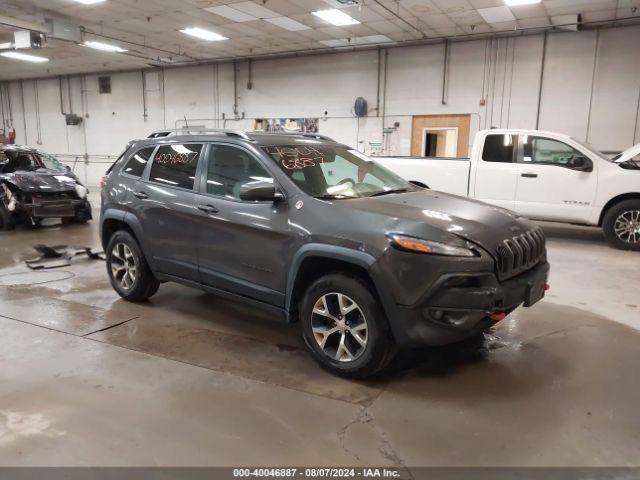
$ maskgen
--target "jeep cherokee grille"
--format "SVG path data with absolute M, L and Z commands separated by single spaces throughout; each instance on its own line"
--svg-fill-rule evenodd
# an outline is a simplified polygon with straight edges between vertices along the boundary
M 546 242 L 544 232 L 539 228 L 536 229 L 503 241 L 496 249 L 497 265 L 498 276 L 500 280 L 508 279 L 532 268 L 540 262 L 546 255 Z

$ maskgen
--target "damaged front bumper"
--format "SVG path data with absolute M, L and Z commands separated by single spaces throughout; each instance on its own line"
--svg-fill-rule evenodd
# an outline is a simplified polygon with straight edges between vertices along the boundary
M 74 198 L 74 195 L 70 193 L 61 193 L 57 194 L 50 194 L 46 195 L 40 194 L 32 194 L 30 203 L 16 203 L 17 211 L 21 211 L 25 215 L 34 219 L 53 218 L 76 218 L 79 211 L 84 210 L 90 220 L 91 216 L 91 206 L 87 199 Z

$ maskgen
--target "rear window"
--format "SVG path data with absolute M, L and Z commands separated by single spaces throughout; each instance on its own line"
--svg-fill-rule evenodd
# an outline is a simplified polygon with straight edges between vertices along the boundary
M 173 145 L 163 146 L 159 148 L 154 157 L 149 180 L 155 182 L 170 186 L 192 190 L 195 182 L 195 175 L 199 158 L 203 147 L 203 144 L 179 144 Z
M 483 160 L 488 162 L 509 163 L 513 162 L 514 145 L 513 136 L 511 135 L 497 134 L 488 135 L 485 140 L 482 158 Z
M 129 159 L 124 167 L 123 172 L 136 177 L 141 177 L 150 158 L 153 152 L 155 147 L 148 147 L 138 151 Z

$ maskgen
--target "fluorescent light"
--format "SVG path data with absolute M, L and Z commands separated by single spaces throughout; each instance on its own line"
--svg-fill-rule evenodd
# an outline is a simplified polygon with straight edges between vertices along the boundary
M 197 27 L 191 27 L 180 30 L 180 31 L 185 34 L 201 39 L 208 41 L 217 41 L 228 40 L 228 38 L 216 33 Z
M 74 0 L 77 2 L 82 4 L 89 5 L 100 3 L 106 1 L 104 0 Z
M 83 45 L 87 47 L 93 48 L 99 50 L 110 52 L 116 52 L 118 53 L 127 52 L 127 50 L 117 46 L 105 43 L 94 41 L 85 41 Z
M 505 4 L 508 6 L 514 6 L 529 5 L 541 3 L 542 0 L 505 0 Z
M 328 9 L 326 10 L 322 10 L 311 12 L 316 16 L 327 22 L 337 26 L 343 26 L 359 24 L 360 22 L 340 10 L 336 9 Z
M 1 56 L 18 60 L 26 61 L 35 63 L 39 63 L 48 62 L 49 60 L 48 58 L 37 56 L 25 54 L 14 51 L 4 52 L 0 53 Z

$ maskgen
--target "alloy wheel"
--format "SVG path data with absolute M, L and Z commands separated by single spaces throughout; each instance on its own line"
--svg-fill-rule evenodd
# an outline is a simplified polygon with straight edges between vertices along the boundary
M 111 270 L 114 280 L 119 283 L 120 287 L 124 290 L 130 290 L 135 283 L 137 277 L 138 267 L 138 262 L 136 257 L 128 246 L 123 243 L 119 243 L 114 246 L 111 255 Z
M 619 215 L 614 224 L 614 231 L 618 238 L 624 242 L 632 244 L 636 244 L 640 243 L 640 210 L 628 210 Z
M 328 293 L 319 298 L 313 308 L 311 322 L 312 332 L 317 343 L 325 355 L 334 360 L 345 363 L 354 361 L 361 356 L 367 346 L 368 338 L 368 328 L 366 318 L 357 303 L 346 295 L 339 293 Z

